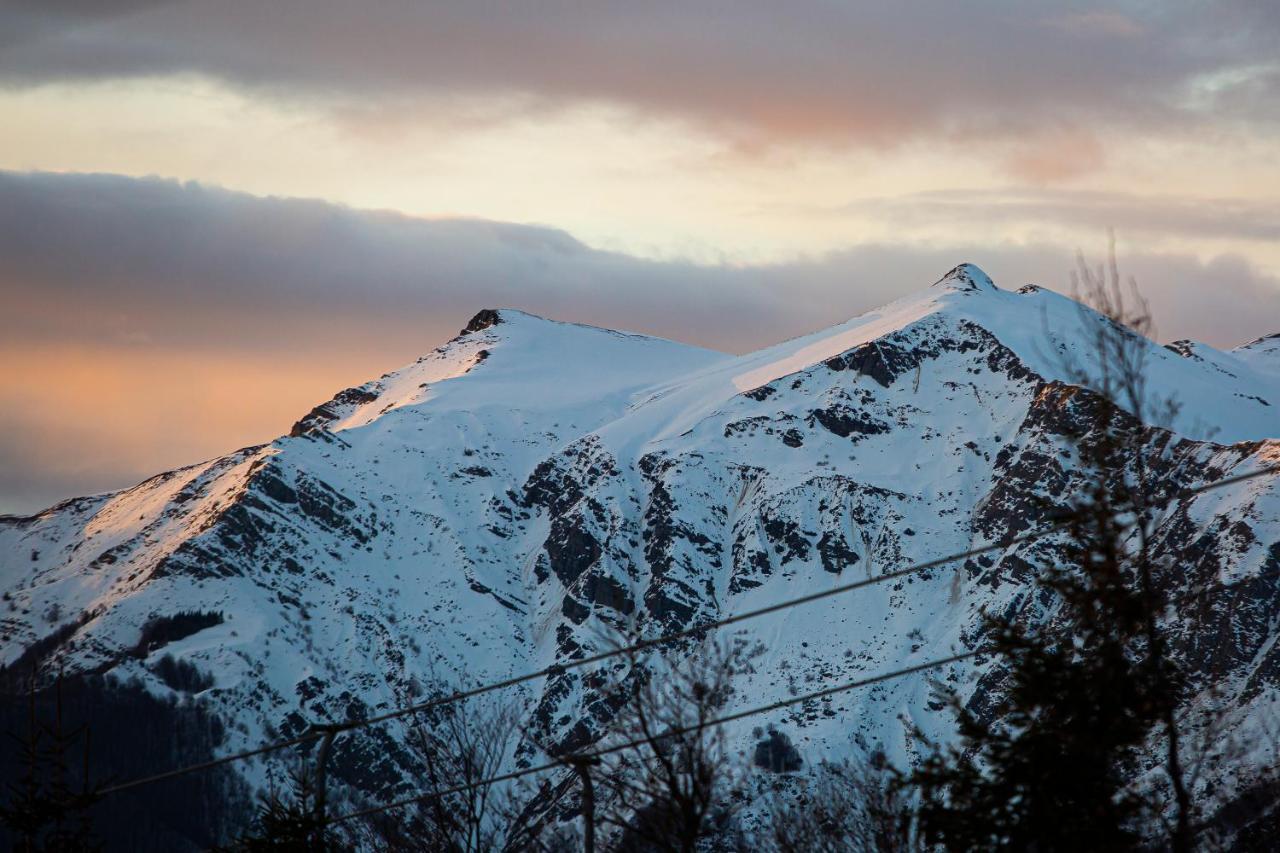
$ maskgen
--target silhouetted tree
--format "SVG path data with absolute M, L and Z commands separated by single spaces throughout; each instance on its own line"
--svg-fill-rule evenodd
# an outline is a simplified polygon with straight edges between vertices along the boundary
M 290 771 L 288 791 L 271 790 L 260 799 L 251 829 L 228 849 L 252 853 L 324 853 L 346 849 L 326 823 L 316 813 L 316 791 L 313 774 L 297 766 Z
M 425 798 L 393 812 L 376 815 L 365 822 L 365 832 L 379 848 L 400 851 L 441 851 L 445 853 L 471 853 L 507 849 L 540 849 L 539 835 L 525 807 L 531 794 L 519 783 L 487 781 L 502 773 L 520 740 L 519 709 L 486 696 L 486 701 L 457 702 L 427 709 L 409 718 L 407 741 L 422 772 L 413 781 Z M 446 696 L 457 690 L 442 683 L 433 695 Z
M 980 712 L 949 692 L 960 735 L 958 744 L 944 749 L 930 743 L 927 757 L 905 780 L 920 791 L 919 828 L 923 841 L 950 849 L 1033 850 L 1130 849 L 1152 841 L 1151 831 L 1166 809 L 1156 789 L 1133 782 L 1140 749 L 1162 738 L 1175 823 L 1166 840 L 1175 851 L 1191 849 L 1190 805 L 1181 767 L 1176 711 L 1183 696 L 1184 674 L 1170 655 L 1160 620 L 1166 603 L 1156 585 L 1151 545 L 1153 479 L 1146 461 L 1149 423 L 1175 410 L 1168 404 L 1160 414 L 1147 394 L 1145 366 L 1150 320 L 1140 299 L 1138 313 L 1127 313 L 1112 250 L 1110 267 L 1091 272 L 1081 261 L 1077 282 L 1103 317 L 1083 316 L 1090 356 L 1067 364 L 1070 377 L 1090 392 L 1062 385 L 1055 390 L 1087 483 L 1066 507 L 1067 541 L 1058 561 L 1038 568 L 1037 596 L 1050 618 L 1018 624 L 993 616 L 984 617 L 984 643 L 998 659 L 1003 679 L 993 704 Z
M 867 764 L 821 764 L 808 774 L 785 777 L 778 792 L 770 798 L 767 830 L 754 840 L 753 848 L 771 853 L 843 853 L 847 851 L 876 851 L 883 853 L 911 850 L 910 813 L 904 794 L 879 758 Z
M 1079 567 L 1044 567 L 1039 587 L 1056 595 L 1061 603 L 1058 620 L 1033 628 L 988 617 L 985 643 L 999 659 L 1007 678 L 994 705 L 982 714 L 950 695 L 960 734 L 959 745 L 933 750 L 907 778 L 920 791 L 919 824 L 924 841 L 954 850 L 1033 850 L 1128 849 L 1141 843 L 1143 823 L 1151 816 L 1152 805 L 1131 783 L 1131 770 L 1136 754 L 1160 719 L 1174 673 L 1152 674 L 1145 658 L 1145 609 L 1128 576 L 1122 550 L 1123 532 L 1106 501 L 1097 499 L 1073 518 L 1071 531 Z
M 101 847 L 91 827 L 89 811 L 98 799 L 96 788 L 87 783 L 90 740 L 88 724 L 70 729 L 64 727 L 61 674 L 55 681 L 54 718 L 40 721 L 37 711 L 36 675 L 33 670 L 28 698 L 29 706 L 27 731 L 22 735 L 10 733 L 23 769 L 21 777 L 7 786 L 6 800 L 0 807 L 0 822 L 12 835 L 16 849 L 28 853 L 39 851 L 95 851 Z M 75 751 L 80 753 L 81 772 L 78 785 L 73 779 L 71 764 Z
M 741 645 L 706 642 L 686 654 L 653 664 L 643 661 L 638 654 L 628 655 L 629 674 L 619 686 L 625 698 L 600 746 L 625 742 L 633 746 L 604 756 L 595 774 L 605 795 L 598 817 L 602 825 L 614 828 L 612 849 L 619 851 L 671 851 L 690 853 L 704 840 L 733 832 L 733 814 L 741 799 L 738 791 L 741 769 L 728 749 L 721 728 L 714 723 L 732 697 L 734 677 L 745 667 L 749 656 Z

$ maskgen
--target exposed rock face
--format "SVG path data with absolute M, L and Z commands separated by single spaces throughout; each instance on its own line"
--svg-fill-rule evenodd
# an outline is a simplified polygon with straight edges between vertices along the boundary
M 299 437 L 310 431 L 322 429 L 342 417 L 354 407 L 376 401 L 379 393 L 373 388 L 365 386 L 342 390 L 330 401 L 315 407 L 305 416 L 292 426 L 289 437 Z
M 405 703 L 434 681 L 481 683 L 568 661 L 599 650 L 609 626 L 663 633 L 1040 529 L 1085 481 L 1074 441 L 1090 439 L 1098 400 L 1092 391 L 1064 382 L 1061 365 L 1091 318 L 1063 297 L 1035 288 L 1001 292 L 978 268 L 963 264 L 926 292 L 829 330 L 735 359 L 650 338 L 540 320 L 514 311 L 481 311 L 454 341 L 405 368 L 334 396 L 276 442 L 158 477 L 114 495 L 70 501 L 30 518 L 0 518 L 1 660 L 136 677 L 159 697 L 181 689 L 226 723 L 227 750 L 299 733 L 315 721 L 359 719 Z M 1266 345 L 1231 351 L 1150 349 L 1153 393 L 1175 393 L 1189 406 L 1170 430 L 1129 422 L 1160 498 L 1174 499 L 1156 528 L 1164 585 L 1179 594 L 1205 591 L 1196 632 L 1170 622 L 1199 691 L 1216 685 L 1235 704 L 1229 736 L 1257 744 L 1258 722 L 1280 699 L 1280 477 L 1273 476 L 1187 499 L 1183 490 L 1280 460 L 1280 374 Z M 765 650 L 735 685 L 732 711 L 950 654 L 972 643 L 982 609 L 1032 621 L 1054 617 L 1030 591 L 1036 568 L 1067 554 L 1061 539 L 1047 538 L 734 626 L 734 635 Z M 880 755 L 901 765 L 913 758 L 901 714 L 937 738 L 951 737 L 948 712 L 931 699 L 928 675 L 921 675 L 788 708 L 728 728 L 730 743 L 771 770 L 802 773 L 824 761 Z M 617 698 L 603 688 L 606 670 L 570 671 L 484 701 L 518 702 L 543 738 L 567 747 L 591 743 L 616 711 Z M 391 724 L 343 737 L 336 748 L 332 778 L 375 798 L 415 791 L 417 767 L 403 728 Z M 965 689 L 978 708 L 1000 685 L 988 661 L 970 661 L 932 674 Z M 1260 750 L 1205 780 L 1201 792 L 1225 806 L 1249 787 Z M 197 631 L 169 631 L 162 647 L 142 642 L 148 627 L 178 623 Z M 244 765 L 245 781 L 265 784 L 267 763 Z M 213 686 L 183 675 L 179 663 L 194 666 Z M 510 760 L 533 760 L 527 743 Z M 222 622 L 180 615 L 220 613 Z
M 490 328 L 502 322 L 500 314 L 495 309 L 483 309 L 475 314 L 459 334 L 464 335 L 475 332 L 480 332 Z

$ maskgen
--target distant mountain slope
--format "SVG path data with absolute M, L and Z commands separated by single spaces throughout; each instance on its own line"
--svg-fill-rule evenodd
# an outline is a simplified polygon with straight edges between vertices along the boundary
M 653 635 L 1032 531 L 1044 523 L 1040 502 L 1064 502 L 1084 477 L 1067 435 L 1089 429 L 1091 392 L 1065 383 L 1064 363 L 1091 366 L 1084 328 L 1103 319 L 1041 288 L 1001 291 L 977 268 L 964 264 L 924 291 L 836 327 L 739 357 L 502 310 L 481 312 L 460 336 L 412 365 L 340 394 L 305 415 L 287 438 L 157 477 L 119 493 L 67 502 L 30 518 L 0 518 L 0 585 L 5 595 L 0 659 L 135 676 L 159 696 L 179 694 L 158 663 L 168 654 L 211 678 L 192 698 L 228 724 L 227 750 L 301 732 L 313 721 L 355 719 L 401 705 L 432 681 L 480 683 L 569 660 L 601 645 L 602 627 L 626 623 Z M 734 632 L 766 649 L 734 699 L 749 706 L 967 648 L 982 608 L 1033 619 L 1028 585 L 1034 565 L 1063 557 L 1062 541 L 1050 537 L 923 575 L 740 624 Z M 1256 745 L 1255 722 L 1280 706 L 1280 477 L 1270 476 L 1171 504 L 1157 531 L 1170 568 L 1160 582 L 1175 590 L 1232 584 L 1208 620 L 1214 634 L 1179 637 L 1200 687 L 1223 685 L 1236 708 L 1233 731 Z M 1266 340 L 1226 353 L 1192 343 L 1148 347 L 1151 391 L 1184 403 L 1172 431 L 1144 426 L 1144 463 L 1159 475 L 1162 496 L 1280 460 L 1280 376 Z M 882 752 L 900 763 L 912 759 L 902 717 L 943 738 L 950 734 L 923 674 L 733 727 L 730 741 L 746 750 L 760 722 L 786 731 L 806 763 Z M 569 672 L 492 700 L 518 703 L 548 739 L 568 746 L 599 735 L 601 699 L 583 673 Z M 338 741 L 334 778 L 372 797 L 402 796 L 416 789 L 402 727 L 390 725 Z M 1201 782 L 1227 802 L 1261 755 Z M 192 611 L 223 615 L 192 632 L 156 630 Z M 937 674 L 977 687 L 988 663 L 965 662 Z M 275 758 L 243 765 L 245 780 L 263 786 Z
M 1231 354 L 1248 365 L 1256 372 L 1267 375 L 1276 381 L 1280 381 L 1280 332 L 1264 337 L 1232 350 Z

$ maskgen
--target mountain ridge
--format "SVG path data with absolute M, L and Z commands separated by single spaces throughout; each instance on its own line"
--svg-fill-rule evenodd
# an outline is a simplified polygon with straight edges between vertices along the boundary
M 1090 430 L 1093 392 L 1064 380 L 1064 362 L 1088 363 L 1083 339 L 1098 316 L 1044 289 L 1001 290 L 975 266 L 962 264 L 925 290 L 844 323 L 738 357 L 658 339 L 551 321 L 508 309 L 482 310 L 456 338 L 413 363 L 337 395 L 304 417 L 294 435 L 155 477 L 125 491 L 61 504 L 31 518 L 0 518 L 0 579 L 7 600 L 1 666 L 62 631 L 42 663 L 133 677 L 160 696 L 181 695 L 227 720 L 229 750 L 299 733 L 313 720 L 359 718 L 394 707 L 433 684 L 479 683 L 539 669 L 598 650 L 603 628 L 668 632 L 1035 529 L 1085 481 L 1069 437 Z M 949 568 L 762 619 L 734 634 L 767 649 L 738 691 L 757 699 L 889 669 L 968 647 L 983 607 L 1040 619 L 1027 589 L 1035 562 L 1065 557 L 1064 541 L 1052 537 Z M 1161 578 L 1170 591 L 1252 578 L 1217 618 L 1218 646 L 1184 635 L 1179 648 L 1201 681 L 1237 682 L 1242 709 L 1280 708 L 1280 587 L 1266 576 L 1280 561 L 1280 478 L 1270 476 L 1220 492 L 1176 500 L 1158 530 L 1164 553 L 1183 570 Z M 1229 353 L 1181 353 L 1147 342 L 1153 393 L 1195 395 L 1182 419 L 1168 426 L 1132 424 L 1166 495 L 1280 460 L 1280 397 L 1269 378 Z M 915 756 L 899 716 L 942 739 L 953 736 L 923 677 L 781 713 L 771 723 L 789 734 L 806 764 L 879 754 L 906 764 Z M 595 740 L 608 720 L 588 673 L 565 673 L 494 698 L 520 707 L 545 739 L 568 748 Z M 415 764 L 402 731 L 349 738 L 334 754 L 334 779 L 373 799 L 412 793 Z M 227 619 L 139 656 L 135 652 L 146 623 L 185 610 L 226 613 Z M 168 654 L 209 675 L 212 685 L 190 694 L 166 684 L 157 667 Z M 991 669 L 970 661 L 946 673 L 979 696 Z M 277 764 L 266 758 L 241 768 L 246 783 L 262 787 Z M 1212 780 L 1223 803 L 1244 783 L 1225 776 Z M 751 746 L 750 726 L 730 731 L 732 743 Z M 527 744 L 508 758 L 513 767 L 530 756 Z

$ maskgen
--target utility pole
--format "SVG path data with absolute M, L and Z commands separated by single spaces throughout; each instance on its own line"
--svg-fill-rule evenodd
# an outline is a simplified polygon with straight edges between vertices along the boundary
M 595 806 L 594 789 L 590 773 L 590 767 L 600 765 L 600 759 L 595 756 L 565 756 L 564 760 L 579 776 L 582 786 L 581 802 L 583 826 L 583 853 L 595 853 Z
M 345 730 L 345 726 L 333 724 L 314 724 L 312 730 L 323 734 L 315 760 L 315 787 L 313 817 L 315 828 L 317 847 L 321 839 L 326 820 L 327 784 L 327 763 L 333 741 L 338 732 Z

